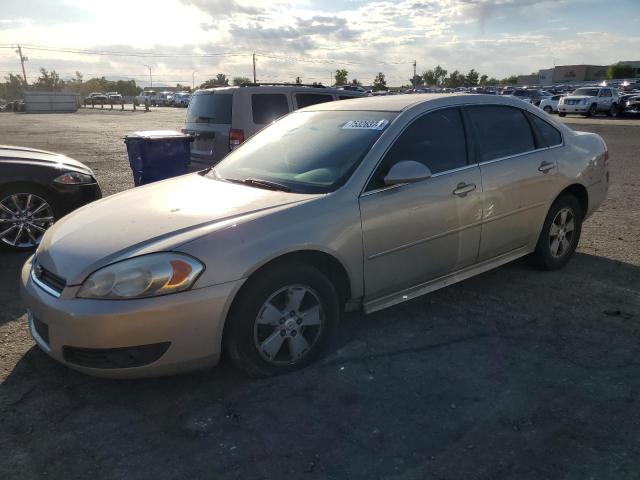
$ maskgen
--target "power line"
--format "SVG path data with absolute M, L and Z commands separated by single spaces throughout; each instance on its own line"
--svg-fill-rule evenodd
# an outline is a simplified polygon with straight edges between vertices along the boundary
M 51 47 L 39 45 L 25 44 L 21 48 L 39 51 L 61 53 L 68 53 L 86 55 L 123 57 L 154 58 L 203 58 L 226 57 L 242 57 L 254 55 L 252 52 L 236 52 L 190 53 L 141 52 L 130 52 L 98 50 L 58 47 Z M 326 58 L 297 57 L 289 55 L 255 52 L 255 55 L 274 60 L 286 61 L 288 62 L 293 61 L 301 63 L 320 64 L 328 64 L 351 65 L 355 66 L 362 65 L 370 65 L 372 62 L 359 62 Z M 401 65 L 410 63 L 410 60 L 397 60 L 395 61 L 376 61 L 376 64 L 385 65 Z M 15 45 L 2 45 L 0 48 L 15 48 Z

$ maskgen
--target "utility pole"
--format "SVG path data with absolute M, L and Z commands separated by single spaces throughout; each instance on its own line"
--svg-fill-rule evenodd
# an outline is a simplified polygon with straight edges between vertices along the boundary
M 18 54 L 20 58 L 22 68 L 24 84 L 27 85 L 27 80 L 24 62 L 28 60 L 27 56 L 23 56 L 21 47 L 18 43 L 18 48 L 16 51 Z
M 195 88 L 195 73 L 197 72 L 193 71 L 192 74 L 192 92 Z
M 253 62 L 253 81 L 254 85 L 257 81 L 256 78 L 256 56 L 255 51 L 252 56 Z
M 412 83 L 415 90 L 416 87 L 416 78 L 417 74 L 416 70 L 417 64 L 416 60 L 414 60 L 413 65 L 413 72 Z
M 330 81 L 328 85 L 328 87 L 331 87 L 333 82 L 333 71 L 330 71 Z
M 144 66 L 148 68 L 149 69 L 150 83 L 150 88 L 154 87 L 153 86 L 152 81 L 152 70 L 151 66 L 145 64 Z

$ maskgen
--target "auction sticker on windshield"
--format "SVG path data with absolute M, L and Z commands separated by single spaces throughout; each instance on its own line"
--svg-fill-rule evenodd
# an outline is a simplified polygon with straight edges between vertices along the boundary
M 352 120 L 347 122 L 342 128 L 345 129 L 354 129 L 377 130 L 383 130 L 389 122 L 385 119 L 383 119 L 378 121 L 374 120 Z

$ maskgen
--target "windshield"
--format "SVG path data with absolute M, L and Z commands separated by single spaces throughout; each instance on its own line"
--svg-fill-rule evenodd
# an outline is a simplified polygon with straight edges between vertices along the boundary
M 574 91 L 572 95 L 579 96 L 590 96 L 594 97 L 598 95 L 598 89 L 590 88 L 578 88 L 578 89 Z
M 203 92 L 192 96 L 186 116 L 186 123 L 203 123 L 226 124 L 231 124 L 232 118 L 232 107 L 233 93 L 223 93 Z
M 296 193 L 325 193 L 335 190 L 347 180 L 373 144 L 397 114 L 389 112 L 355 111 L 321 111 L 317 112 L 295 112 L 267 127 L 229 155 L 207 175 L 213 178 L 256 185 L 258 181 L 270 183 Z

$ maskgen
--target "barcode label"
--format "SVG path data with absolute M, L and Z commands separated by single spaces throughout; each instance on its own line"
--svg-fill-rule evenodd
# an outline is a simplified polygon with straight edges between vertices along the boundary
M 349 121 L 341 128 L 346 129 L 354 129 L 377 130 L 383 130 L 386 126 L 389 120 L 383 119 L 378 121 L 374 120 L 355 120 Z

